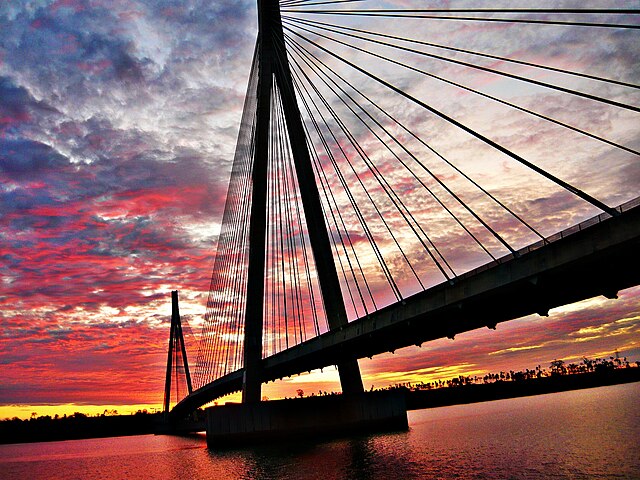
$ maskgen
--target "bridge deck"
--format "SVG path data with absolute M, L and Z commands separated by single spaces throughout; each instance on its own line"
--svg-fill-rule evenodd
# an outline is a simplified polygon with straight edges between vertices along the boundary
M 336 364 L 347 359 L 370 357 L 374 355 L 484 327 L 495 328 L 497 323 L 536 313 L 546 316 L 550 308 L 601 295 L 613 298 L 619 290 L 640 284 L 640 206 L 635 202 L 613 219 L 605 214 L 585 222 L 540 243 L 457 277 L 454 281 L 440 284 L 350 323 L 339 329 L 328 332 L 263 360 L 263 381 L 268 381 Z M 173 415 L 180 416 L 216 398 L 241 389 L 243 370 L 238 370 L 199 389 L 174 407 Z

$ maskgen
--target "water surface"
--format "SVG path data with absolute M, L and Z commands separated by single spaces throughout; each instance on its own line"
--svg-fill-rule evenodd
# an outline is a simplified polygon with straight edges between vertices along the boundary
M 241 479 L 389 479 L 434 478 L 511 479 L 566 478 L 570 479 L 617 478 L 640 479 L 640 383 L 409 412 L 410 431 L 402 433 L 364 436 L 321 442 L 299 442 L 219 452 L 207 450 L 204 437 L 184 438 L 152 435 L 0 446 L 0 478 L 5 479 Z

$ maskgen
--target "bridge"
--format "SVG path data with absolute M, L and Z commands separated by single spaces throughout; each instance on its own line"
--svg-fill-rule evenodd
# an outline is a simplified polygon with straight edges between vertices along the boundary
M 640 202 L 637 189 L 610 191 L 596 184 L 610 165 L 638 162 L 637 127 L 619 135 L 625 125 L 638 125 L 637 85 L 622 77 L 570 69 L 525 58 L 440 43 L 457 28 L 444 29 L 443 24 L 500 25 L 509 36 L 517 29 L 539 29 L 560 39 L 568 31 L 576 35 L 634 34 L 638 27 L 638 11 L 602 9 L 387 9 L 383 2 L 363 0 L 258 0 L 258 34 L 203 326 L 191 376 L 175 297 L 164 403 L 168 412 L 172 376 L 181 364 L 187 379 L 186 395 L 169 413 L 175 420 L 224 395 L 242 390 L 244 403 L 260 402 L 261 383 L 332 365 L 338 366 L 343 393 L 363 391 L 357 360 L 479 328 L 495 328 L 498 323 L 531 314 L 548 315 L 548 309 L 599 295 L 615 298 L 619 290 L 640 284 Z M 515 136 L 528 136 L 524 146 L 474 120 L 464 106 L 452 109 L 422 91 L 427 80 L 452 91 L 453 99 L 472 94 L 471 108 L 495 109 L 494 122 L 501 123 L 502 108 L 516 115 Z M 592 114 L 607 112 L 617 129 L 599 129 L 545 106 L 557 103 Z M 503 80 L 505 91 L 520 87 L 525 98 L 482 87 L 484 77 L 454 79 L 454 69 Z M 541 153 L 525 144 L 546 135 L 555 141 Z M 572 213 L 537 217 L 541 204 L 549 212 L 568 204 Z M 562 166 L 568 157 L 588 173 L 582 178 Z M 538 196 L 520 199 L 516 192 L 527 189 Z M 456 147 L 448 148 L 437 136 L 445 134 Z M 420 25 L 434 26 L 433 32 L 414 31 Z M 567 226 L 576 211 L 584 220 Z M 566 228 L 543 234 L 563 222 Z

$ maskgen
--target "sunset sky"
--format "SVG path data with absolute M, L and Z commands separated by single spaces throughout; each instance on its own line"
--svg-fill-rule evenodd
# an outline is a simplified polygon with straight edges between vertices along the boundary
M 107 407 L 122 413 L 161 406 L 171 306 L 170 290 L 180 290 L 181 314 L 197 331 L 203 316 L 256 35 L 255 1 L 20 0 L 0 2 L 0 322 L 0 418 L 50 413 L 101 412 Z M 640 286 L 621 292 L 617 301 L 599 297 L 552 310 L 549 317 L 532 316 L 500 324 L 496 331 L 485 329 L 360 361 L 365 387 L 542 366 L 557 358 L 572 361 L 616 354 L 640 361 Z M 579 143 L 561 144 L 562 134 L 548 129 L 546 150 L 526 136 L 528 126 L 472 103 L 460 105 L 462 95 L 429 89 L 438 105 L 450 105 L 477 125 L 490 124 L 500 128 L 500 138 L 521 147 L 613 207 L 640 195 L 640 163 L 637 156 Z M 637 32 L 613 32 L 591 46 L 589 34 L 572 31 L 546 40 L 524 35 L 500 51 L 543 62 L 547 52 L 559 65 L 638 83 L 640 68 Z M 492 168 L 488 154 L 450 136 L 452 155 L 477 155 L 473 166 L 502 197 L 530 213 L 546 236 L 600 213 L 509 173 L 513 168 L 501 160 Z M 592 129 L 631 148 L 640 149 L 637 114 L 565 101 L 549 105 L 586 129 Z M 295 394 L 296 387 L 309 391 L 338 390 L 337 372 L 332 368 L 262 387 L 270 398 Z M 515 92 L 499 81 L 491 82 L 469 77 L 488 92 L 536 104 L 531 91 Z M 463 27 L 446 34 L 452 45 L 482 35 L 481 27 Z M 447 252 L 462 265 L 474 266 L 463 246 L 450 245 Z M 446 137 L 446 128 L 416 117 L 414 126 Z M 639 104 L 638 92 L 603 91 L 619 101 Z M 634 2 L 610 2 L 614 8 L 635 7 Z M 404 7 L 412 2 L 398 1 L 386 4 Z M 559 155 L 555 161 L 546 159 L 552 151 Z M 415 92 L 428 87 L 412 83 Z M 562 2 L 586 7 L 585 2 Z

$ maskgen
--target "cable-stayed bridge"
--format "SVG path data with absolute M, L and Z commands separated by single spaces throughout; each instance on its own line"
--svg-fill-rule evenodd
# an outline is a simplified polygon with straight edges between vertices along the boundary
M 262 382 L 337 364 L 344 393 L 363 391 L 357 359 L 483 327 L 533 313 L 544 315 L 553 307 L 598 295 L 614 298 L 619 290 L 640 284 L 640 245 L 639 88 L 632 54 L 619 46 L 638 42 L 639 11 L 630 9 L 457 8 L 399 8 L 390 2 L 362 0 L 259 0 L 257 38 L 203 326 L 188 389 L 171 414 L 178 418 L 219 397 L 242 389 L 244 402 L 259 402 Z M 180 324 L 172 329 L 173 353 L 187 361 Z M 170 393 L 171 373 L 168 369 L 166 395 Z

